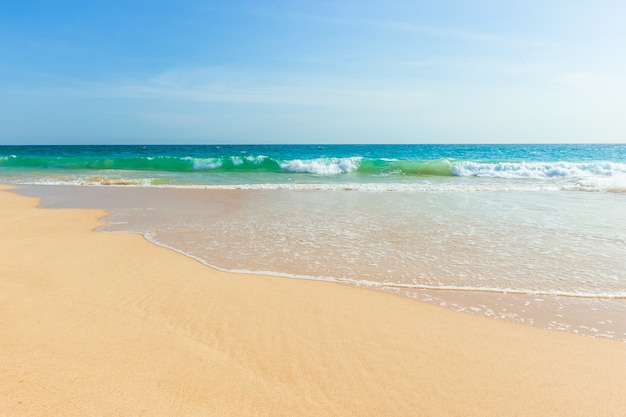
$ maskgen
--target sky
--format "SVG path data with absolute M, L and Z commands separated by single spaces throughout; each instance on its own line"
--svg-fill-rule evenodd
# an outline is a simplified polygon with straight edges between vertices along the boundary
M 490 0 L 281 1 L 121 0 L 92 1 L 42 0 L 0 0 L 0 144 L 325 143 L 495 143 L 626 142 L 626 2 L 622 0 L 529 0 L 514 2 Z

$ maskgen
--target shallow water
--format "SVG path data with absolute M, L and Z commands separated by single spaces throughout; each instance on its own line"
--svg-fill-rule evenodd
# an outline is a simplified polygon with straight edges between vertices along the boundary
M 213 190 L 125 187 L 26 186 L 21 193 L 43 197 L 43 207 L 90 207 L 110 210 L 102 231 L 130 231 L 144 234 L 150 241 L 179 251 L 220 269 L 336 281 L 390 292 L 464 311 L 561 330 L 626 340 L 626 195 L 619 193 L 525 191 L 505 192 L 414 191 L 410 192 L 298 190 Z

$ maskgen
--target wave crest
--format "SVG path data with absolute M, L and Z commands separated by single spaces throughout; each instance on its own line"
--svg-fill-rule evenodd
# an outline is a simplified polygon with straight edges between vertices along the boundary
M 321 158 L 305 160 L 297 159 L 285 161 L 280 164 L 281 169 L 288 172 L 299 173 L 305 173 L 321 175 L 332 175 L 352 172 L 357 171 L 361 163 L 362 159 L 361 157 L 350 157 L 348 158 Z
M 501 162 L 493 163 L 466 161 L 457 161 L 452 164 L 452 174 L 458 176 L 473 176 L 499 178 L 533 178 L 538 179 L 561 178 L 571 178 L 604 177 L 626 175 L 626 164 L 607 162 L 583 162 L 579 163 L 571 162 Z

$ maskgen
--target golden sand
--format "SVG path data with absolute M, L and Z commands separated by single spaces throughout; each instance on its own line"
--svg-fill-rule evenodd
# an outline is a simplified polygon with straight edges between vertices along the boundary
M 138 235 L 94 233 L 103 211 L 71 209 L 37 209 L 38 200 L 2 191 L 0 195 L 0 416 L 502 416 L 626 416 L 626 343 L 585 337 L 464 314 L 382 293 L 331 283 L 217 272 L 187 257 L 151 244 Z

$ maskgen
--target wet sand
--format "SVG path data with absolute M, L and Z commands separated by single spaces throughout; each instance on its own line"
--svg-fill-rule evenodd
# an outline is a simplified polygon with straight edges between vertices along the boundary
M 58 415 L 239 416 L 287 415 L 294 416 L 503 416 L 623 416 L 626 412 L 626 343 L 586 337 L 465 314 L 389 294 L 332 283 L 219 272 L 175 252 L 150 244 L 141 235 L 93 233 L 104 211 L 80 209 L 37 209 L 38 200 L 0 191 L 0 416 Z
M 560 199 L 552 198 L 542 221 L 535 216 L 547 197 L 542 194 L 472 196 L 464 195 L 417 195 L 366 193 L 188 189 L 144 187 L 43 186 L 20 186 L 18 194 L 42 198 L 40 206 L 47 208 L 94 208 L 108 211 L 100 231 L 141 233 L 153 243 L 176 250 L 213 268 L 234 272 L 251 272 L 344 283 L 370 289 L 376 289 L 469 313 L 585 335 L 626 341 L 626 301 L 619 271 L 626 271 L 626 253 L 622 244 L 621 199 L 614 196 L 583 193 L 560 195 Z M 592 208 L 605 209 L 603 221 L 591 221 L 585 214 Z M 495 257 L 493 249 L 514 246 L 506 256 Z M 519 213 L 502 206 L 517 201 Z M 542 253 L 542 249 L 561 252 L 562 256 Z M 519 199 L 535 201 L 535 205 L 525 206 Z M 426 200 L 439 208 L 421 206 Z M 457 223 L 465 224 L 465 230 L 456 230 Z M 489 203 L 492 210 L 483 211 Z

